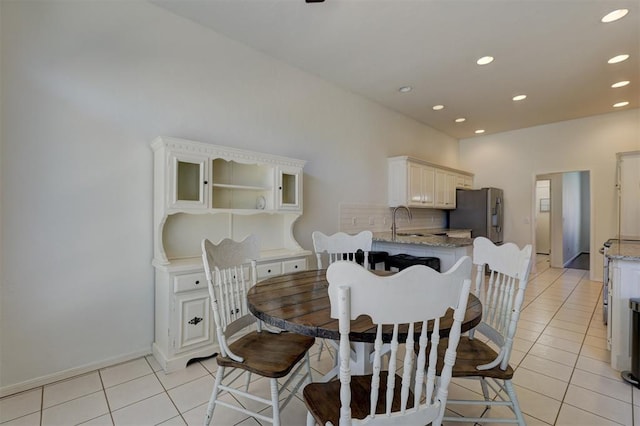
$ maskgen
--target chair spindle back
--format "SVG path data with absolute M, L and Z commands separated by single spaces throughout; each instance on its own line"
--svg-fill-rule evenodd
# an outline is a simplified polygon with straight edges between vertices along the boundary
M 328 236 L 318 231 L 311 233 L 319 270 L 323 268 L 322 255 L 325 252 L 328 256 L 328 265 L 340 260 L 349 260 L 355 262 L 356 254 L 359 250 L 363 251 L 364 267 L 368 268 L 368 259 L 372 246 L 372 232 L 367 230 L 355 235 L 351 235 L 341 232 Z
M 234 355 L 229 351 L 226 339 L 256 320 L 248 310 L 247 301 L 247 292 L 256 282 L 256 259 L 259 255 L 259 244 L 255 235 L 251 235 L 239 242 L 224 238 L 217 246 L 207 239 L 202 240 L 203 263 L 209 291 L 217 334 L 223 356 L 228 356 L 234 359 Z
M 476 329 L 491 339 L 494 343 L 502 348 L 499 358 L 490 368 L 500 363 L 503 370 L 507 368 L 511 349 L 524 298 L 531 263 L 532 245 L 527 245 L 522 250 L 512 243 L 508 243 L 498 246 L 486 238 L 478 237 L 474 240 L 473 257 L 473 262 L 476 266 L 476 273 L 475 294 L 481 300 L 483 307 L 483 313 L 482 322 Z M 485 273 L 486 266 L 490 270 L 488 278 Z
M 327 272 L 331 305 L 331 317 L 339 320 L 340 340 L 340 425 L 353 423 L 362 424 L 391 425 L 400 424 L 423 425 L 432 422 L 437 425 L 444 414 L 448 387 L 460 337 L 460 329 L 465 313 L 470 286 L 471 258 L 463 257 L 448 272 L 441 273 L 422 265 L 413 266 L 391 276 L 378 276 L 350 262 L 339 261 L 330 265 Z M 351 405 L 350 340 L 351 322 L 361 315 L 368 315 L 376 326 L 377 332 L 374 347 L 369 414 L 365 419 L 359 421 L 351 417 Z M 454 322 L 450 331 L 444 367 L 439 380 L 436 379 L 437 350 L 440 340 L 440 319 L 449 308 L 454 309 Z M 387 372 L 382 370 L 383 345 L 389 343 L 391 350 Z M 403 376 L 398 380 L 395 373 L 399 367 L 397 359 L 404 345 L 405 349 L 402 360 Z M 416 335 L 419 348 L 417 357 L 414 350 Z M 380 400 L 384 401 L 385 412 L 380 412 Z M 432 331 L 428 333 L 429 324 Z

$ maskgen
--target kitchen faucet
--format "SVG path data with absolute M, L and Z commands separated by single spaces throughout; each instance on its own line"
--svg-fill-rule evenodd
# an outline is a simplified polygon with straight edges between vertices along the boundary
M 399 205 L 394 208 L 392 215 L 392 225 L 391 229 L 392 233 L 392 240 L 395 241 L 396 239 L 397 232 L 396 217 L 396 213 L 398 209 L 405 209 L 407 212 L 409 222 L 413 218 L 410 210 L 407 206 L 403 205 Z

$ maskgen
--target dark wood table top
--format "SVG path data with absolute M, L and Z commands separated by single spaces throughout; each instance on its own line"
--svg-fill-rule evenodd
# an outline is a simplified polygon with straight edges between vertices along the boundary
M 326 270 L 309 270 L 276 276 L 257 283 L 248 293 L 248 300 L 249 310 L 258 318 L 270 325 L 293 332 L 309 336 L 339 340 L 338 320 L 330 318 L 330 301 L 328 295 L 328 283 L 325 276 Z M 375 329 L 369 317 L 362 316 L 351 322 L 351 329 L 350 338 L 354 341 L 373 342 L 375 338 Z M 480 302 L 474 295 L 470 294 L 462 327 L 462 332 L 467 331 L 481 323 L 482 307 Z M 440 321 L 441 336 L 447 335 L 453 321 L 453 310 L 449 309 L 447 313 Z M 378 273 L 385 273 L 382 271 L 372 271 Z M 416 334 L 420 331 L 417 327 Z

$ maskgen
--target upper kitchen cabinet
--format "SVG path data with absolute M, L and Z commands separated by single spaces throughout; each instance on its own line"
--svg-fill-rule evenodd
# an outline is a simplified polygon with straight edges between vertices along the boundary
M 435 178 L 435 169 L 431 167 L 415 163 L 407 163 L 408 171 L 408 188 L 409 192 L 408 196 L 407 205 L 414 207 L 433 207 L 435 202 L 434 186 Z
M 472 189 L 473 187 L 473 175 L 461 174 L 460 173 L 456 175 L 456 185 L 455 185 L 457 189 Z
M 465 188 L 470 189 L 473 185 L 473 175 L 467 172 L 433 164 L 422 160 L 406 156 L 388 158 L 388 198 L 389 206 L 394 207 L 400 205 L 406 205 L 410 207 L 446 209 L 455 209 L 455 194 L 456 188 Z
M 456 206 L 456 187 L 457 177 L 456 173 L 441 169 L 437 169 L 435 175 L 435 192 L 436 196 L 435 201 L 435 208 L 446 209 L 454 209 Z

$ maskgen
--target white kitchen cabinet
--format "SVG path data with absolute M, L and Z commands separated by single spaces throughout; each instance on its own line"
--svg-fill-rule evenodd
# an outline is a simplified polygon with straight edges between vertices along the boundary
M 467 172 L 436 165 L 422 160 L 405 156 L 388 158 L 388 202 L 390 207 L 401 205 L 412 207 L 428 208 L 451 209 L 455 208 L 455 192 L 457 187 L 472 186 L 473 175 Z
M 174 138 L 158 138 L 151 143 L 154 154 L 154 217 L 153 221 L 155 282 L 155 336 L 152 353 L 166 372 L 184 368 L 190 359 L 213 355 L 218 349 L 213 324 L 208 290 L 202 264 L 200 243 L 204 237 L 216 242 L 226 238 L 241 240 L 251 233 L 258 237 L 261 247 L 260 257 L 257 261 L 258 280 L 287 272 L 306 269 L 310 251 L 302 249 L 293 236 L 293 225 L 302 213 L 302 186 L 304 161 L 289 158 Z
M 632 321 L 632 312 L 629 306 L 629 298 L 640 298 L 640 262 L 637 258 L 633 260 L 622 258 L 611 258 L 609 265 L 610 280 L 609 285 L 609 315 L 607 327 L 607 338 L 611 353 L 611 366 L 616 370 L 622 371 L 630 369 L 631 365 L 632 337 L 631 333 Z
M 461 174 L 457 174 L 456 177 L 456 185 L 455 183 L 456 188 L 463 189 L 472 189 L 473 187 L 473 177 L 469 175 Z
M 431 167 L 415 163 L 408 162 L 407 165 L 409 173 L 408 179 L 409 195 L 407 202 L 407 206 L 424 207 L 434 207 L 435 196 L 434 192 L 435 188 L 434 184 L 435 180 L 435 170 Z
M 436 196 L 435 201 L 435 207 L 443 209 L 454 209 L 456 206 L 456 174 L 447 170 L 437 169 L 435 173 L 435 192 Z

